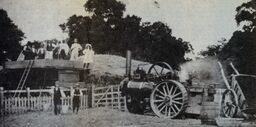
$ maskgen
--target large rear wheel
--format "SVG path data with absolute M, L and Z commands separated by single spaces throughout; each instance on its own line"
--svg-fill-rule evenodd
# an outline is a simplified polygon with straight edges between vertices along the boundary
M 183 113 L 187 105 L 188 101 L 188 95 L 186 90 L 184 86 L 180 83 L 176 81 L 172 80 L 168 81 L 165 81 L 158 84 L 153 90 L 150 97 L 150 104 L 153 111 L 157 116 L 164 118 L 174 118 Z

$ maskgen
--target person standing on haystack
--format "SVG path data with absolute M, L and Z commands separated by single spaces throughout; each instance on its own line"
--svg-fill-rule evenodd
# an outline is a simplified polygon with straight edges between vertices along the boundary
M 63 40 L 59 45 L 58 56 L 59 54 L 59 59 L 67 59 L 67 58 L 69 54 L 69 47 L 66 41 Z
M 77 60 L 78 60 L 79 52 L 81 49 L 82 51 L 82 48 L 80 44 L 79 44 L 77 39 L 75 37 L 74 42 L 71 46 L 70 51 L 71 51 L 71 55 L 70 60 L 74 60 L 72 61 Z
M 45 47 L 43 43 L 42 44 L 41 42 L 40 47 L 37 52 L 38 58 L 39 59 L 44 59 L 45 57 Z
M 53 59 L 53 51 L 55 50 L 56 46 L 53 42 L 47 42 L 45 55 L 45 59 Z
M 37 55 L 37 52 L 35 48 L 35 44 L 29 41 L 28 42 L 24 47 L 22 53 L 23 53 L 25 57 L 24 56 L 24 60 L 34 60 Z
M 82 95 L 82 93 L 80 89 L 79 88 L 79 84 L 77 84 L 79 83 L 75 84 L 75 88 L 72 93 L 73 99 L 73 113 L 79 114 L 78 113 L 80 105 L 80 98 Z
M 85 68 L 88 68 L 90 63 L 93 63 L 94 52 L 92 48 L 92 45 L 91 44 L 87 44 L 86 43 L 85 48 L 83 51 L 84 56 L 83 63 L 83 65 L 84 63 L 83 68 L 87 69 Z

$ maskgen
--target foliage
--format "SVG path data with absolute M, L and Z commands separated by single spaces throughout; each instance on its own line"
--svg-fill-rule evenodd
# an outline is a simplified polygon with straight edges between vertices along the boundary
M 243 5 L 237 7 L 236 9 L 237 13 L 235 18 L 238 25 L 239 25 L 243 22 L 247 22 L 248 23 L 243 25 L 243 30 L 247 31 L 251 31 L 251 32 L 255 31 L 256 21 L 256 1 L 254 0 L 252 0 L 246 3 L 241 4 Z
M 86 11 L 93 13 L 94 16 L 98 16 L 104 18 L 106 18 L 106 20 L 111 20 L 107 22 L 110 22 L 115 20 L 115 19 L 119 20 L 118 19 L 122 18 L 123 14 L 123 13 L 125 10 L 125 5 L 122 3 L 118 1 L 114 0 L 88 0 L 85 4 L 84 6 Z
M 249 32 L 236 31 L 233 35 L 229 42 L 227 44 L 223 49 L 221 53 L 221 58 L 225 60 L 229 60 L 235 63 L 235 65 L 239 70 L 239 72 L 243 73 L 252 74 L 256 74 L 256 42 L 256 37 L 255 39 L 256 32 Z
M 209 56 L 216 56 L 220 54 L 222 49 L 225 45 L 227 40 L 224 38 L 221 39 L 223 40 L 218 41 L 218 44 L 207 46 L 207 49 L 202 51 L 201 50 L 199 54 L 206 57 Z
M 24 38 L 24 34 L 13 22 L 8 16 L 6 11 L 2 9 L 0 9 L 0 64 L 1 64 L 8 59 L 12 60 L 16 60 L 22 49 L 22 48 L 19 42 L 23 40 Z
M 235 18 L 238 25 L 243 25 L 243 30 L 241 31 L 236 31 L 234 32 L 232 37 L 226 45 L 222 50 L 220 56 L 223 60 L 230 61 L 232 61 L 241 73 L 254 74 L 256 74 L 256 29 L 255 31 L 256 23 L 256 1 L 252 0 L 252 1 L 245 3 L 244 3 L 236 9 L 237 13 Z M 250 22 L 246 24 L 242 22 Z
M 241 31 L 234 31 L 233 35 L 229 41 L 224 47 L 221 52 L 219 58 L 221 58 L 224 62 L 225 63 L 233 62 L 233 63 L 240 73 L 256 75 L 256 32 L 255 28 L 256 24 L 256 1 L 254 0 L 253 0 L 246 3 L 244 3 L 236 9 L 237 13 L 235 18 L 238 25 L 243 25 Z M 249 100 L 255 100 L 252 94 L 248 94 L 248 93 L 252 93 L 256 91 L 252 88 L 254 86 L 253 85 L 249 83 L 253 83 L 255 81 L 251 78 L 245 77 L 241 77 L 238 81 L 243 92 L 245 94 L 248 101 L 248 104 L 253 103 L 253 102 Z M 227 68 L 229 74 L 230 73 L 234 73 L 233 69 Z
M 141 55 L 146 61 L 153 62 L 160 61 L 164 61 L 168 63 L 173 67 L 177 69 L 179 64 L 185 61 L 184 57 L 185 53 L 189 52 L 193 49 L 189 42 L 184 41 L 180 38 L 173 37 L 171 34 L 172 34 L 172 30 L 165 24 L 161 22 L 156 22 L 152 24 L 148 23 L 144 23 L 142 26 L 141 30 L 138 34 L 137 38 L 138 42 L 137 41 L 134 47 L 140 46 L 135 50 L 134 54 L 136 55 L 134 56 L 139 58 Z
M 95 84 L 97 86 L 107 86 L 111 85 L 120 84 L 120 82 L 125 78 L 122 76 L 107 74 L 99 75 L 91 74 L 86 76 L 85 84 Z
M 134 59 L 137 59 L 152 62 L 161 61 L 165 61 L 169 63 L 174 67 L 177 68 L 180 63 L 185 61 L 184 57 L 185 53 L 192 51 L 193 49 L 189 42 L 183 41 L 182 39 L 178 38 L 172 36 L 172 30 L 165 24 L 161 22 L 156 22 L 152 23 L 146 22 L 141 22 L 141 18 L 134 15 L 130 15 L 124 16 L 125 6 L 124 4 L 118 1 L 114 0 L 89 0 L 84 4 L 85 10 L 91 14 L 91 16 L 78 16 L 74 15 L 69 18 L 68 22 L 60 25 L 63 31 L 67 31 L 70 37 L 69 46 L 73 43 L 74 38 L 78 38 L 79 43 L 83 44 L 87 43 L 91 43 L 96 53 L 107 54 L 114 54 L 118 55 L 125 56 L 126 50 L 128 49 L 132 50 Z

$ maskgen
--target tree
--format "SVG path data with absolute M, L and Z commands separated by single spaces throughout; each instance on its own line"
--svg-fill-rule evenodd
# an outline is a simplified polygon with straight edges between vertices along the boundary
M 115 55 L 118 51 L 117 52 L 113 46 L 118 46 L 120 42 L 120 38 L 121 38 L 120 34 L 123 18 L 122 18 L 124 10 L 125 10 L 125 5 L 122 3 L 115 0 L 88 0 L 85 4 L 84 6 L 86 11 L 87 11 L 92 14 L 92 16 L 88 16 L 82 17 L 84 16 L 78 16 L 74 15 L 69 18 L 67 23 L 61 24 L 60 26 L 64 31 L 68 31 L 70 38 L 69 44 L 71 45 L 73 42 L 73 38 L 78 38 L 78 40 L 81 44 L 90 43 L 93 45 L 94 49 L 97 53 L 115 53 Z
M 86 11 L 92 13 L 92 19 L 96 19 L 97 22 L 93 23 L 92 26 L 97 29 L 97 33 L 102 33 L 100 37 L 97 37 L 102 39 L 98 40 L 96 35 L 95 37 L 95 41 L 98 41 L 96 45 L 94 46 L 99 46 L 99 52 L 104 53 L 118 54 L 120 55 L 124 54 L 115 49 L 119 49 L 117 47 L 122 45 L 120 41 L 121 37 L 124 37 L 121 35 L 124 31 L 123 26 L 123 14 L 125 10 L 125 5 L 119 1 L 113 0 L 88 0 L 85 4 L 84 6 Z
M 18 28 L 8 16 L 6 11 L 2 9 L 0 9 L 0 64 L 1 64 L 8 59 L 12 60 L 16 60 L 22 49 L 22 48 L 19 42 L 23 40 L 25 37 L 24 38 L 24 33 Z
M 225 45 L 227 40 L 224 38 L 222 38 L 222 39 L 218 41 L 218 44 L 207 46 L 207 49 L 202 51 L 200 51 L 199 55 L 206 56 L 204 57 L 211 56 L 215 56 L 219 55 L 222 49 Z
M 77 38 L 79 43 L 83 44 L 84 43 L 89 43 L 91 42 L 90 35 L 91 25 L 92 19 L 90 17 L 86 16 L 85 17 L 81 16 L 74 15 L 69 18 L 67 23 L 64 23 L 59 25 L 63 31 L 64 32 L 68 32 L 69 36 L 69 39 L 68 44 L 70 45 L 72 44 L 74 39 Z
M 255 31 L 256 23 L 256 1 L 254 0 L 244 3 L 240 6 L 236 8 L 237 13 L 235 18 L 238 25 L 243 25 L 243 27 L 242 31 L 234 31 L 233 35 L 229 41 L 222 50 L 220 56 L 220 58 L 226 61 L 232 61 L 241 73 L 256 74 L 256 29 Z M 243 22 L 248 22 L 244 24 Z
M 248 23 L 243 25 L 243 30 L 248 31 L 254 32 L 255 31 L 256 23 L 256 1 L 254 0 L 252 0 L 246 3 L 241 4 L 243 5 L 237 7 L 236 9 L 237 13 L 235 19 L 238 25 L 239 25 L 243 22 L 247 22 Z
M 84 6 L 86 11 L 90 12 L 94 15 L 92 16 L 97 16 L 103 18 L 105 21 L 110 23 L 110 24 L 116 20 L 121 19 L 125 10 L 125 5 L 119 1 L 113 0 L 88 0 L 85 4 Z
M 252 74 L 256 74 L 256 66 L 255 68 L 256 62 L 256 43 L 255 33 L 251 32 L 249 32 L 235 31 L 232 37 L 227 44 L 222 50 L 220 56 L 221 59 L 232 61 L 242 74 L 243 73 Z
M 220 58 L 226 63 L 233 62 L 233 63 L 240 73 L 256 75 L 256 29 L 255 31 L 256 23 L 256 0 L 251 0 L 250 2 L 244 3 L 236 8 L 237 13 L 235 19 L 238 25 L 243 25 L 243 29 L 240 31 L 234 31 L 233 35 L 229 41 L 222 50 L 220 54 Z M 247 104 L 250 105 L 250 103 L 254 103 L 255 93 L 254 95 L 256 88 L 249 84 L 255 83 L 253 82 L 255 81 L 251 79 L 253 78 L 243 77 L 237 79 L 239 83 L 241 88 L 245 94 L 248 100 Z M 231 69 L 227 68 L 227 69 L 229 73 L 233 73 L 235 72 Z
M 193 49 L 189 42 L 184 41 L 180 38 L 176 39 L 177 38 L 172 36 L 172 30 L 165 24 L 161 22 L 156 22 L 152 24 L 148 23 L 145 23 L 140 31 L 137 40 L 138 38 L 137 46 L 138 44 L 138 51 L 143 51 L 139 53 L 136 55 L 142 56 L 147 60 L 145 61 L 153 62 L 160 61 L 164 61 L 168 63 L 173 67 L 177 69 L 180 63 L 185 62 L 185 57 L 184 59 L 185 54 L 193 50 Z
M 133 15 L 132 16 L 128 15 L 126 17 L 122 19 L 118 26 L 115 28 L 113 32 L 115 36 L 115 44 L 114 42 L 115 47 L 113 48 L 119 49 L 118 51 L 121 55 L 125 55 L 127 49 L 133 50 L 134 51 L 138 49 L 141 50 L 138 46 L 139 44 L 138 40 L 137 42 L 139 32 L 141 28 L 140 24 L 141 22 L 141 18 L 137 16 Z
M 185 61 L 184 57 L 185 53 L 189 52 L 193 49 L 189 42 L 184 41 L 181 39 L 177 39 L 171 35 L 172 31 L 167 25 L 161 22 L 150 23 L 148 22 L 142 23 L 140 17 L 134 15 L 130 15 L 124 16 L 125 6 L 124 4 L 118 1 L 114 0 L 88 0 L 84 6 L 87 12 L 91 13 L 91 17 L 85 16 L 86 17 L 73 15 L 69 18 L 67 23 L 61 24 L 60 26 L 64 31 L 68 31 L 70 38 L 78 38 L 81 44 L 88 43 L 92 43 L 94 49 L 97 53 L 106 54 L 114 54 L 118 55 L 125 56 L 126 50 L 128 49 L 132 50 L 134 58 L 140 60 L 152 62 L 161 61 L 165 61 L 177 68 L 180 63 Z M 74 43 L 71 40 L 70 44 Z

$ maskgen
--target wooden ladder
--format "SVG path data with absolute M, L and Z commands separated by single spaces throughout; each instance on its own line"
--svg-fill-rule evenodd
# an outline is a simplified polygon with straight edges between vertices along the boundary
M 18 98 L 20 95 L 20 91 L 19 93 L 18 90 L 22 90 L 24 86 L 24 84 L 25 84 L 30 71 L 32 66 L 33 66 L 34 62 L 34 60 L 29 60 L 23 73 L 18 85 L 15 92 L 13 97 L 15 97 L 17 95 L 17 91 L 18 93 Z

